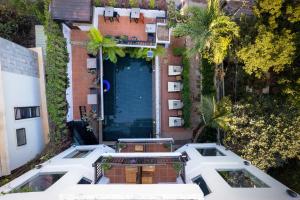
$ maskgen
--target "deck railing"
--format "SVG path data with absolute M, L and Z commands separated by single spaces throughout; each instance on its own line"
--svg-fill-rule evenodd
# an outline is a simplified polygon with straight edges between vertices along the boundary
M 101 167 L 102 161 L 101 163 L 102 157 L 101 157 L 94 162 L 92 166 L 94 167 L 95 180 L 94 182 L 95 184 L 98 183 L 101 178 L 102 178 L 103 174 L 102 165 Z
M 154 47 L 156 46 L 156 42 L 154 41 L 148 41 L 132 40 L 118 40 L 117 43 L 119 46 L 141 46 L 150 47 Z

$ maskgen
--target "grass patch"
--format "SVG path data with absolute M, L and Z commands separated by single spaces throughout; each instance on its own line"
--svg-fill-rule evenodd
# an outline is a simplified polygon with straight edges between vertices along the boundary
M 182 72 L 183 80 L 183 85 L 182 96 L 182 100 L 184 105 L 183 108 L 183 112 L 184 126 L 185 128 L 189 128 L 191 124 L 190 116 L 191 110 L 191 106 L 192 104 L 190 96 L 190 90 L 189 79 L 189 75 L 190 65 L 189 60 L 186 54 L 187 53 L 183 53 L 182 61 L 183 67 L 183 74 Z

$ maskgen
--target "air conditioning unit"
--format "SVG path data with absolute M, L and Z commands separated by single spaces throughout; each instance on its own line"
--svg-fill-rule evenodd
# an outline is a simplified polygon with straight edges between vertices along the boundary
M 97 65 L 96 58 L 87 58 L 87 69 L 96 69 L 97 67 Z

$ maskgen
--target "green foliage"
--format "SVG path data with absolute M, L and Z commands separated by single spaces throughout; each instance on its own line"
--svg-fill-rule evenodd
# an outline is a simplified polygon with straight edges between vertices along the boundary
M 101 48 L 102 48 L 102 52 L 105 58 L 106 56 L 111 62 L 116 63 L 117 61 L 117 56 L 122 57 L 126 56 L 125 55 L 125 53 L 122 48 L 120 48 L 116 46 L 116 42 L 112 39 L 107 37 L 104 37 L 99 30 L 95 28 L 91 28 L 89 32 L 89 35 L 90 39 L 87 45 L 87 52 L 95 56 L 97 55 L 100 49 Z
M 176 27 L 177 23 L 183 23 L 187 20 L 187 16 L 185 15 L 181 15 L 180 11 L 176 9 L 176 6 L 174 1 L 172 0 L 170 1 L 168 1 L 168 8 L 167 6 L 168 12 L 168 27 L 172 28 Z
M 191 112 L 192 102 L 191 103 L 190 85 L 189 72 L 190 74 L 190 65 L 188 57 L 184 53 L 182 60 L 183 70 L 182 74 L 183 78 L 183 83 L 182 81 L 183 86 L 182 93 L 183 108 L 183 112 L 184 126 L 186 128 L 190 127 L 191 123 L 191 115 L 190 117 Z
M 109 6 L 115 7 L 117 4 L 116 0 L 109 0 L 108 3 Z
M 133 8 L 139 7 L 139 1 L 137 0 L 129 0 L 129 5 L 132 9 Z
M 189 55 L 193 55 L 197 53 L 203 54 L 210 61 L 219 64 L 221 63 L 227 54 L 228 48 L 234 38 L 239 36 L 239 28 L 233 20 L 232 22 L 229 17 L 222 14 L 219 9 L 219 0 L 209 0 L 207 8 L 195 7 L 189 7 L 185 13 L 185 17 L 189 19 L 177 24 L 174 30 L 174 36 L 190 36 L 194 43 L 194 47 L 189 51 Z
M 94 0 L 94 6 L 96 7 L 100 7 L 101 5 L 101 0 Z
M 155 7 L 155 0 L 149 0 L 149 7 L 150 9 L 154 9 Z
M 110 168 L 111 170 L 112 165 L 108 163 L 102 163 L 101 165 L 102 169 L 104 172 L 109 170 Z
M 23 187 L 15 189 L 14 189 L 8 193 L 23 193 L 30 192 L 34 192 L 34 189 L 32 187 L 26 186 L 28 187 Z
M 173 47 L 172 50 L 173 55 L 176 56 L 181 56 L 185 53 L 186 49 L 183 47 Z
M 245 65 L 244 70 L 249 74 L 253 74 L 260 79 L 262 75 L 271 70 L 278 73 L 284 70 L 284 67 L 292 63 L 296 48 L 294 42 L 294 35 L 288 30 L 283 30 L 280 36 L 272 32 L 267 30 L 266 26 L 260 26 L 258 31 L 258 35 L 255 40 L 254 44 L 250 44 L 242 48 L 236 55 L 243 61 Z
M 261 169 L 265 170 L 271 167 L 276 167 L 280 166 L 289 159 L 294 158 L 299 159 L 300 151 L 300 136 L 299 132 L 300 122 L 300 114 L 299 109 L 290 105 L 282 99 L 278 99 L 274 96 L 260 97 L 253 97 L 246 101 L 237 103 L 233 108 L 233 114 L 229 119 L 228 123 L 229 128 L 224 141 L 227 147 L 233 150 L 244 158 L 251 161 L 255 165 Z
M 183 167 L 181 163 L 173 163 L 173 167 L 177 174 L 179 174 Z
M 66 45 L 66 41 L 63 36 L 61 31 L 57 23 L 52 20 L 49 12 L 48 11 L 48 6 L 45 6 L 46 19 L 45 24 L 45 31 L 47 39 L 46 56 L 46 73 L 47 77 L 46 88 L 48 111 L 51 124 L 51 140 L 57 141 L 61 141 L 65 137 L 67 133 L 66 122 L 67 109 L 66 94 L 65 92 L 67 88 L 68 84 L 67 71 L 68 55 Z
M 203 58 L 202 61 L 201 70 L 202 78 L 201 91 L 202 95 L 214 96 L 215 92 L 214 81 L 214 66 L 208 62 L 208 60 Z
M 156 49 L 144 48 L 128 48 L 126 49 L 126 53 L 128 53 L 131 58 L 144 59 L 147 61 L 152 61 L 155 57 L 156 56 L 161 56 L 165 54 L 165 49 L 161 46 L 157 46 L 157 48 Z M 151 58 L 147 57 L 147 52 L 149 51 L 153 51 L 154 56 Z
M 286 9 L 286 13 L 288 17 L 288 19 L 291 23 L 295 23 L 300 21 L 300 5 L 292 6 L 293 5 L 288 5 Z

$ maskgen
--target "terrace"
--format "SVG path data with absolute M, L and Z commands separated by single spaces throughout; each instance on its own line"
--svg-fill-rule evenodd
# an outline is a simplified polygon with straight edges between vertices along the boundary
M 116 145 L 117 149 L 115 150 L 118 152 L 172 152 L 173 150 L 173 146 L 174 140 L 171 138 L 144 138 L 146 139 L 140 138 L 142 139 L 118 139 L 118 141 Z
M 185 169 L 184 171 L 185 162 L 180 153 L 141 153 L 137 154 L 131 153 L 111 153 L 107 154 L 103 154 L 93 165 L 95 169 L 95 183 L 102 184 L 142 184 L 177 183 L 185 183 Z
M 139 47 L 156 48 L 157 44 L 170 44 L 170 31 L 166 23 L 166 11 L 160 10 L 151 10 L 151 11 L 138 8 L 127 9 L 127 8 L 100 7 L 99 7 L 94 10 L 96 16 L 93 22 L 94 26 L 98 26 L 99 29 L 103 35 L 112 37 L 116 39 L 118 46 L 125 47 Z

